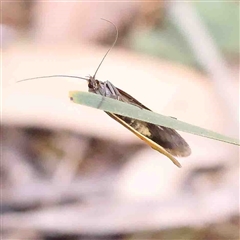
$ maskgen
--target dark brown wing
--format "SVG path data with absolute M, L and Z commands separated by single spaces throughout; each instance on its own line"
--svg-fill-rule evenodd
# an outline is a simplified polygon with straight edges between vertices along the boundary
M 175 157 L 164 148 L 158 144 L 153 141 L 149 138 L 145 136 L 139 131 L 132 127 L 123 120 L 118 116 L 112 113 L 105 112 L 108 114 L 108 115 L 117 121 L 125 127 L 132 132 L 147 144 L 154 149 L 159 152 L 163 154 L 169 158 L 176 166 L 181 167 L 181 165 Z
M 119 92 L 122 96 L 122 101 L 125 102 L 126 102 L 139 107 L 150 111 L 153 111 L 151 110 L 145 106 L 133 97 L 124 91 L 118 88 L 117 88 Z
M 132 127 L 148 138 L 150 139 L 164 148 L 170 153 L 175 156 L 184 157 L 188 156 L 191 154 L 191 150 L 189 146 L 183 138 L 173 129 L 162 126 L 160 126 L 130 118 L 118 115 L 115 115 L 124 121 Z M 120 89 L 118 89 L 121 95 L 121 101 L 126 102 L 147 110 L 152 111 L 130 95 Z

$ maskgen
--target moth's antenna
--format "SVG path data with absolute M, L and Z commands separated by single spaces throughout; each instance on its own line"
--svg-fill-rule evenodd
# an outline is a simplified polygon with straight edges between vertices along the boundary
M 65 78 L 65 77 L 68 78 L 73 78 L 82 79 L 88 81 L 89 79 L 81 77 L 68 75 L 50 75 L 48 76 L 43 76 L 31 78 L 24 79 L 17 81 L 17 83 L 25 81 L 37 79 L 48 78 L 60 77 Z
M 84 80 L 89 81 L 89 78 L 85 78 L 76 76 L 66 75 L 50 75 L 48 76 L 43 76 L 31 78 L 24 79 L 17 81 L 17 83 L 21 82 L 26 81 L 37 79 L 48 78 L 60 77 L 65 78 L 75 78 Z M 111 49 L 114 47 L 117 41 L 118 37 L 118 30 L 115 24 L 108 20 L 103 18 L 100 19 L 110 23 L 111 24 L 115 27 L 116 32 L 116 36 L 114 41 L 112 45 L 108 50 L 102 59 L 95 72 L 93 76 L 93 79 L 95 79 L 95 77 L 101 65 Z
M 102 59 L 95 72 L 93 76 L 93 79 L 95 79 L 95 77 L 102 63 L 108 54 L 110 50 L 114 47 L 117 41 L 118 37 L 118 30 L 115 24 L 114 24 L 110 21 L 103 18 L 100 19 L 108 22 L 114 26 L 116 31 L 116 34 L 115 39 L 112 45 L 108 50 Z

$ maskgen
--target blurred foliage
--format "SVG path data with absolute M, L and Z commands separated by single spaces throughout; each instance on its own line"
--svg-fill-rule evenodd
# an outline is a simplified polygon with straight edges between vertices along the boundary
M 197 62 L 185 38 L 176 25 L 172 21 L 166 14 L 165 20 L 153 28 L 137 29 L 131 33 L 129 37 L 130 45 L 134 50 L 147 53 L 148 54 L 169 60 L 193 66 L 198 66 Z M 239 52 L 239 7 L 237 3 L 229 2 L 195 2 L 194 5 L 197 12 L 219 48 L 225 56 L 233 58 L 237 57 Z
M 199 3 L 195 3 L 196 8 L 204 23 L 205 23 L 209 30 L 218 47 L 222 50 L 224 54 L 229 54 L 238 55 L 239 49 L 239 6 L 237 3 L 229 2 L 210 2 L 206 3 L 202 2 L 197 2 Z

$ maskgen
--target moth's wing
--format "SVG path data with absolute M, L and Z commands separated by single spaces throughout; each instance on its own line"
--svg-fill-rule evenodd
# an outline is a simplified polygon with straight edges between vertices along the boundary
M 141 139 L 154 149 L 158 151 L 168 157 L 174 164 L 180 168 L 181 166 L 181 164 L 172 156 L 170 152 L 166 150 L 160 145 L 153 141 L 149 138 L 145 136 L 138 131 L 136 130 L 128 124 L 122 119 L 120 118 L 122 117 L 111 113 L 106 112 L 108 115 L 117 121 L 125 127 L 132 132 Z
M 145 106 L 129 94 L 122 90 L 118 88 L 117 88 L 119 92 L 121 95 L 121 101 L 126 102 L 139 107 L 147 110 L 151 111 L 150 109 Z
M 175 156 L 182 157 L 186 157 L 190 155 L 191 154 L 191 150 L 189 146 L 186 141 L 182 138 L 178 132 L 173 129 L 162 126 L 156 125 L 149 123 L 147 123 L 147 126 L 152 135 L 150 136 L 151 140 L 155 142 L 164 148 L 171 154 Z M 151 111 L 151 110 L 138 101 L 133 97 L 127 93 L 120 89 L 118 89 L 121 95 L 121 101 L 129 103 L 144 109 Z M 128 120 L 128 118 L 125 118 L 121 116 L 117 116 L 123 121 Z
M 191 150 L 189 146 L 185 140 L 173 129 L 161 126 L 150 124 L 149 123 L 148 127 L 151 133 L 151 139 L 164 148 L 170 153 L 175 156 L 180 157 L 186 157 L 190 155 L 191 154 Z

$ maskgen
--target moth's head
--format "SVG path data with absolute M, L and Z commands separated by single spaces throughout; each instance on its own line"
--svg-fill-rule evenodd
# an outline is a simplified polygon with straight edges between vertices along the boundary
M 99 87 L 99 81 L 94 78 L 95 77 L 90 76 L 89 79 L 88 83 L 88 87 L 90 91 L 93 90 L 97 90 Z

